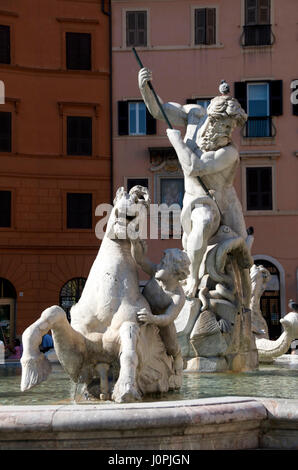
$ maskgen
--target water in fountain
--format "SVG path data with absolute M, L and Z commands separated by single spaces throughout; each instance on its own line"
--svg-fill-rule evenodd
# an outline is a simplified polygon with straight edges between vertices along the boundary
M 173 392 L 161 395 L 149 396 L 143 401 L 188 400 L 202 398 L 227 396 L 268 397 L 291 399 L 298 399 L 297 375 L 298 361 L 296 356 L 285 355 L 278 361 L 269 365 L 261 364 L 258 371 L 239 373 L 184 373 L 182 389 L 178 392 Z M 59 364 L 53 364 L 52 371 L 47 381 L 23 393 L 20 391 L 21 369 L 20 364 L 16 363 L 0 364 L 0 405 L 45 405 L 70 404 L 107 403 L 96 400 L 86 401 L 80 394 L 80 387 L 73 383 Z

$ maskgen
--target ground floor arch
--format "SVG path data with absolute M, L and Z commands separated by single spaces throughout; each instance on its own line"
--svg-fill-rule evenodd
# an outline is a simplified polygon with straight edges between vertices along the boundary
M 7 279 L 0 277 L 0 340 L 6 345 L 12 342 L 16 335 L 16 301 L 17 297 L 15 288 L 11 282 Z
M 274 340 L 279 337 L 282 331 L 280 320 L 286 313 L 285 300 L 285 271 L 281 264 L 275 259 L 267 255 L 254 255 L 254 261 L 256 265 L 262 265 L 271 273 L 271 279 L 267 285 L 260 300 L 260 308 L 268 326 L 269 338 Z
M 70 310 L 73 305 L 78 302 L 80 298 L 86 282 L 86 278 L 82 277 L 78 277 L 71 279 L 64 284 L 61 289 L 59 299 L 59 303 L 66 313 L 68 319 L 70 322 Z

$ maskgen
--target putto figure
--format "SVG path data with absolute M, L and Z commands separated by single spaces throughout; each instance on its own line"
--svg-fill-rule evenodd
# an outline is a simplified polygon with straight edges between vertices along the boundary
M 135 260 L 144 271 L 151 276 L 143 290 L 143 295 L 150 305 L 151 311 L 144 309 L 137 313 L 138 321 L 151 324 L 158 326 L 160 335 L 165 346 L 168 355 L 172 356 L 174 360 L 174 368 L 176 376 L 182 378 L 181 374 L 183 369 L 183 360 L 174 322 L 181 310 L 185 302 L 185 294 L 180 284 L 189 274 L 189 268 L 190 262 L 187 254 L 177 248 L 165 250 L 162 258 L 159 264 L 152 263 L 146 255 L 147 248 L 144 241 L 137 239 L 132 245 L 132 253 Z

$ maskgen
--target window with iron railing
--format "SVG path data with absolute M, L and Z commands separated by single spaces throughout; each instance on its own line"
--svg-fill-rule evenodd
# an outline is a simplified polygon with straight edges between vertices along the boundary
M 272 116 L 277 116 L 281 115 L 283 106 L 282 101 L 282 90 L 283 86 L 281 80 L 274 80 L 276 81 L 260 82 L 235 82 L 235 96 L 240 103 L 243 109 L 247 112 L 248 116 L 247 122 L 242 131 L 242 136 L 251 138 L 274 137 L 276 134 L 276 129 L 273 122 Z
M 272 32 L 270 13 L 271 8 L 271 4 L 270 0 L 245 0 L 245 26 L 244 24 L 241 40 L 243 46 L 260 46 L 273 44 L 274 40 L 274 36 Z
M 243 32 L 242 45 L 247 46 L 253 46 L 272 45 L 274 41 L 274 37 L 272 33 L 271 26 L 270 24 L 266 25 L 244 25 Z

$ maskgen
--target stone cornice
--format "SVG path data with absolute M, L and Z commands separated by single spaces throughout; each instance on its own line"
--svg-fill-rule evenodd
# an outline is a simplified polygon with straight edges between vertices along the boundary
M 276 159 L 280 157 L 281 153 L 280 151 L 276 150 L 246 150 L 244 151 L 240 151 L 239 154 L 241 159 L 256 158 L 261 158 Z

